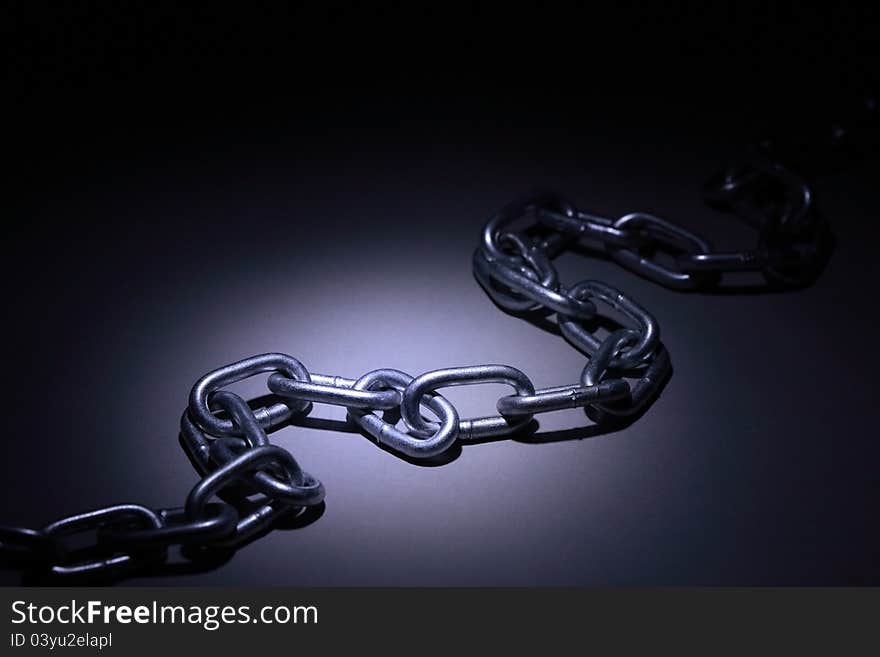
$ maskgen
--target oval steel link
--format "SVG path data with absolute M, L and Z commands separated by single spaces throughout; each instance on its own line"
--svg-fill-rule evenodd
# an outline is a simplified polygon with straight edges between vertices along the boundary
M 202 544 L 231 535 L 235 530 L 239 519 L 237 510 L 227 503 L 212 503 L 205 506 L 206 513 L 198 519 L 189 519 L 182 507 L 159 510 L 158 514 L 162 522 L 162 527 L 130 530 L 104 529 L 99 531 L 98 538 L 101 543 L 124 547 L 162 546 L 196 544 Z
M 244 438 L 217 438 L 212 441 L 209 448 L 210 459 L 220 467 L 236 459 L 242 450 L 265 446 L 270 444 L 268 437 L 249 406 L 241 397 L 227 391 L 218 391 L 215 395 L 215 399 L 219 405 L 231 415 L 235 425 L 243 430 Z M 268 497 L 296 504 L 302 497 L 302 487 L 309 476 L 303 472 L 294 458 L 290 454 L 287 460 L 271 464 L 287 481 L 266 470 L 257 470 L 244 478 L 251 486 Z
M 523 372 L 509 366 L 492 364 L 475 366 L 449 368 L 427 372 L 412 380 L 405 388 L 401 408 L 402 418 L 414 432 L 428 433 L 436 430 L 436 425 L 427 421 L 421 416 L 420 409 L 423 397 L 427 392 L 436 393 L 436 389 L 447 386 L 470 385 L 485 383 L 501 383 L 511 385 L 519 395 L 533 395 L 535 391 L 533 384 Z M 532 418 L 528 415 L 518 417 L 513 421 L 500 415 L 459 421 L 459 433 L 468 438 L 474 438 L 503 435 L 514 432 Z
M 629 417 L 639 414 L 652 401 L 671 373 L 671 361 L 667 349 L 662 344 L 639 377 L 631 387 L 630 397 L 611 403 L 596 404 L 587 408 L 587 414 L 595 422 L 599 424 L 606 422 L 608 415 L 620 417 Z M 588 376 L 583 380 L 589 380 Z
M 630 386 L 630 395 L 615 402 L 594 404 L 588 411 L 588 415 L 599 424 L 604 423 L 610 415 L 621 417 L 626 417 L 638 414 L 652 398 L 664 381 L 671 369 L 671 363 L 665 346 L 660 345 L 634 384 Z M 619 330 L 609 335 L 587 364 L 582 372 L 581 379 L 583 386 L 597 385 L 610 368 L 615 357 L 631 338 L 625 330 Z
M 459 434 L 459 418 L 456 410 L 444 397 L 434 393 L 427 393 L 423 398 L 425 406 L 437 415 L 439 421 L 436 427 L 418 435 L 412 435 L 404 432 L 373 413 L 363 409 L 353 408 L 348 409 L 349 418 L 375 438 L 380 443 L 413 458 L 430 458 L 447 450 L 455 441 Z M 368 372 L 355 383 L 355 389 L 367 390 L 379 387 L 392 387 L 402 392 L 414 378 L 402 371 L 391 369 L 381 369 Z
M 813 279 L 821 268 L 823 258 L 826 254 L 823 244 L 827 239 L 824 222 L 815 210 L 812 190 L 804 180 L 776 162 L 769 162 L 756 158 L 751 161 L 728 167 L 709 179 L 702 188 L 706 204 L 725 212 L 732 213 L 759 230 L 757 244 L 754 249 L 740 252 L 704 254 L 678 257 L 678 266 L 684 271 L 700 272 L 761 271 L 769 283 L 798 286 Z M 767 203 L 771 199 L 775 199 L 776 203 Z
M 189 408 L 196 423 L 212 436 L 241 436 L 231 420 L 216 417 L 209 407 L 209 396 L 222 387 L 262 373 L 271 372 L 280 372 L 291 378 L 309 381 L 311 376 L 301 362 L 289 355 L 277 353 L 266 353 L 241 360 L 208 373 L 196 382 L 190 394 Z M 273 428 L 286 421 L 295 413 L 308 409 L 308 402 L 300 401 L 289 403 L 279 403 L 254 411 L 259 422 L 265 429 Z
M 287 464 L 273 463 L 269 467 L 275 469 L 274 473 L 266 469 L 260 469 L 242 478 L 240 483 L 246 483 L 246 491 L 249 495 L 255 490 L 270 498 L 277 499 L 293 504 L 297 504 L 302 495 L 301 488 L 305 480 L 303 472 L 297 464 L 295 472 L 290 470 Z M 241 454 L 252 448 L 246 440 L 235 438 L 217 438 L 212 441 L 210 447 L 212 460 L 220 467 L 234 460 Z
M 216 438 L 208 439 L 202 431 L 189 417 L 188 412 L 184 413 L 181 422 L 181 442 L 200 475 L 205 476 L 220 466 L 234 460 L 242 450 L 250 447 L 269 444 L 267 436 L 261 426 L 252 419 L 248 420 L 250 407 L 236 395 L 223 391 L 217 393 L 219 399 L 230 405 L 228 408 L 235 409 L 234 416 L 247 427 L 246 436 L 250 436 L 250 441 L 238 438 Z M 256 490 L 268 496 L 291 500 L 297 502 L 301 496 L 302 471 L 297 467 L 298 474 L 294 472 L 285 472 L 282 463 L 274 464 L 289 481 L 279 480 L 273 473 L 261 470 L 245 477 L 241 483 L 246 483 L 251 487 L 244 491 L 247 495 Z
M 512 312 L 525 312 L 539 307 L 533 299 L 512 293 L 509 289 L 504 289 L 494 277 L 495 265 L 488 260 L 482 249 L 476 249 L 473 254 L 472 263 L 474 276 L 493 301 L 500 307 Z
M 485 251 L 488 259 L 494 261 L 507 261 L 511 266 L 516 266 L 516 261 L 511 259 L 504 251 L 498 240 L 505 228 L 532 210 L 544 208 L 555 210 L 567 216 L 574 216 L 576 210 L 571 203 L 559 195 L 548 191 L 535 191 L 521 197 L 510 203 L 489 219 L 484 226 L 481 237 L 481 249 Z
M 594 305 L 588 301 L 573 298 L 564 291 L 559 291 L 546 287 L 541 283 L 502 263 L 477 264 L 483 274 L 500 283 L 533 302 L 523 309 L 524 310 L 534 305 L 550 309 L 562 315 L 577 317 L 583 319 L 591 319 L 595 314 L 596 310 Z M 484 254 L 479 254 L 475 257 L 485 259 Z
M 635 344 L 626 348 L 612 360 L 611 367 L 624 369 L 634 367 L 646 359 L 659 342 L 660 329 L 656 319 L 643 307 L 616 289 L 598 281 L 586 280 L 576 284 L 568 291 L 572 296 L 599 299 L 617 311 L 634 321 L 639 326 L 635 330 L 637 337 Z M 588 355 L 595 353 L 599 348 L 601 340 L 589 332 L 576 320 L 567 316 L 561 316 L 558 320 L 559 327 L 564 336 Z
M 500 398 L 497 403 L 497 409 L 503 416 L 531 415 L 567 409 L 583 407 L 600 402 L 621 399 L 630 396 L 630 387 L 627 382 L 621 379 L 612 379 L 592 385 L 571 385 L 537 389 L 533 395 L 511 395 Z
M 380 410 L 384 410 L 398 407 L 401 399 L 400 392 L 395 390 L 354 390 L 356 380 L 311 373 L 311 381 L 303 381 L 289 378 L 281 374 L 271 374 L 268 380 L 268 388 L 277 395 L 296 399 L 341 406 Z
M 568 301 L 555 293 L 558 285 L 558 275 L 545 253 L 515 234 L 505 230 L 512 223 L 533 211 L 543 208 L 554 209 L 565 214 L 572 214 L 576 211 L 570 203 L 558 195 L 544 191 L 537 191 L 524 196 L 506 206 L 486 223 L 483 230 L 481 245 L 473 255 L 474 271 L 477 278 L 498 305 L 513 312 L 522 312 L 539 308 L 543 299 L 564 307 Z M 571 311 L 583 315 L 585 309 L 575 303 Z M 505 245 L 514 247 L 516 254 L 505 253 Z M 509 289 L 499 289 L 499 282 Z
M 245 451 L 233 460 L 221 466 L 204 478 L 192 489 L 187 498 L 185 508 L 187 517 L 191 520 L 196 520 L 204 516 L 203 512 L 208 499 L 230 483 L 244 475 L 263 466 L 278 462 L 283 463 L 287 469 L 297 469 L 298 467 L 289 452 L 275 445 L 264 445 Z M 323 485 L 303 471 L 304 482 L 300 487 L 300 495 L 296 503 L 301 506 L 308 506 L 320 503 L 325 495 Z
M 640 246 L 645 241 L 638 233 L 628 230 L 615 227 L 613 220 L 600 216 L 578 211 L 573 215 L 562 214 L 543 209 L 538 212 L 538 218 L 541 223 L 567 235 L 578 238 L 590 238 L 595 239 L 605 244 L 623 248 L 634 248 Z
M 559 285 L 558 273 L 547 255 L 533 242 L 518 233 L 508 232 L 500 234 L 498 242 L 503 246 L 509 245 L 514 252 L 511 266 L 525 276 L 541 284 L 544 288 L 557 289 Z M 491 261 L 491 257 L 486 259 Z M 513 265 L 521 262 L 522 264 Z
M 711 247 L 707 241 L 680 226 L 646 213 L 630 213 L 616 220 L 612 226 L 620 230 L 639 230 L 647 232 L 654 242 L 689 253 L 707 253 L 711 251 Z M 609 251 L 613 259 L 623 266 L 662 285 L 677 289 L 692 289 L 701 283 L 702 279 L 694 274 L 673 269 L 662 264 L 652 258 L 643 256 L 636 250 L 628 248 L 613 248 Z
M 236 548 L 250 540 L 261 532 L 271 527 L 274 522 L 283 517 L 294 513 L 302 508 L 279 500 L 275 500 L 266 504 L 262 505 L 242 516 L 236 525 L 233 533 L 209 541 L 209 546 L 217 548 Z
M 160 529 L 163 523 L 157 513 L 146 507 L 134 504 L 120 504 L 73 515 L 55 521 L 42 529 L 42 533 L 53 539 L 99 528 L 104 525 L 128 521 L 139 521 L 152 529 Z M 113 550 L 109 556 L 80 562 L 56 564 L 51 569 L 52 573 L 59 576 L 79 575 L 129 566 L 136 558 L 131 554 Z M 154 559 L 159 557 L 154 553 Z
M 684 273 L 712 272 L 713 273 L 759 271 L 763 270 L 768 264 L 770 260 L 770 254 L 754 251 L 744 251 L 729 253 L 708 253 L 686 254 L 676 257 L 676 266 Z

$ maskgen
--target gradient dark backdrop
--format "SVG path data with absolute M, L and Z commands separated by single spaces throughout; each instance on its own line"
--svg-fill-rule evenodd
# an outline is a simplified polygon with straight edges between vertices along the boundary
M 11 15 L 9 118 L 6 122 L 8 205 L 2 280 L 6 314 L 3 523 L 39 526 L 59 516 L 113 502 L 133 501 L 156 507 L 179 505 L 197 478 L 177 443 L 176 425 L 192 383 L 206 371 L 251 354 L 277 350 L 295 355 L 314 371 L 354 377 L 383 365 L 414 373 L 445 366 L 503 361 L 523 370 L 541 387 L 575 381 L 584 360 L 563 340 L 497 311 L 470 275 L 470 258 L 484 219 L 512 197 L 536 185 L 558 189 L 583 207 L 612 215 L 643 209 L 695 228 L 721 246 L 746 246 L 751 232 L 701 206 L 698 184 L 722 162 L 771 130 L 825 129 L 837 105 L 862 96 L 875 68 L 875 12 L 784 9 L 707 14 L 673 10 L 616 14 L 476 11 L 459 17 L 338 7 L 244 16 L 152 9 L 149 14 L 76 8 L 35 11 L 24 4 Z M 202 575 L 134 579 L 132 583 L 362 585 L 878 584 L 876 380 L 876 161 L 824 177 L 815 189 L 838 239 L 828 271 L 812 289 L 783 294 L 711 295 L 670 292 L 606 262 L 565 256 L 558 262 L 564 281 L 595 277 L 628 292 L 656 315 L 676 369 L 670 384 L 642 420 L 623 431 L 589 438 L 588 420 L 577 410 L 543 416 L 537 438 L 469 446 L 444 466 L 423 468 L 397 459 L 355 432 L 292 426 L 272 435 L 328 488 L 325 515 L 305 529 L 274 532 L 242 550 L 225 566 Z M 449 389 L 463 416 L 488 413 L 502 386 Z M 342 422 L 344 411 L 318 405 L 312 415 Z M 258 395 L 261 380 L 235 389 Z

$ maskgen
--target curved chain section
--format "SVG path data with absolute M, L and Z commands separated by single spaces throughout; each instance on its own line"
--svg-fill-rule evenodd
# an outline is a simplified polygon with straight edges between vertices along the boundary
M 588 359 L 578 382 L 537 389 L 525 373 L 508 365 L 490 364 L 440 369 L 415 376 L 393 369 L 373 370 L 355 379 L 314 373 L 293 356 L 275 353 L 257 355 L 209 372 L 195 383 L 180 425 L 181 443 L 200 476 L 181 507 L 154 510 L 135 504 L 115 505 L 67 517 L 38 529 L 0 527 L 0 554 L 8 561 L 44 569 L 60 577 L 100 572 L 115 575 L 165 560 L 170 546 L 194 546 L 199 549 L 234 548 L 270 529 L 277 520 L 322 505 L 324 485 L 301 468 L 289 451 L 271 443 L 267 434 L 321 403 L 346 407 L 348 419 L 386 448 L 412 459 L 429 459 L 447 451 L 455 442 L 507 435 L 530 426 L 533 415 L 580 407 L 598 425 L 630 422 L 648 407 L 672 372 L 669 354 L 661 342 L 659 324 L 647 310 L 622 292 L 592 279 L 564 286 L 551 260 L 575 242 L 586 241 L 628 269 L 673 289 L 704 289 L 718 286 L 727 272 L 760 271 L 771 285 L 806 285 L 817 276 L 827 258 L 827 228 L 816 212 L 808 185 L 777 164 L 749 164 L 728 169 L 705 186 L 706 203 L 739 216 L 759 229 L 754 250 L 717 253 L 703 237 L 648 213 L 630 213 L 615 220 L 580 211 L 560 196 L 545 192 L 529 195 L 503 208 L 487 222 L 473 259 L 474 275 L 498 306 L 513 313 L 555 313 L 561 334 Z M 503 382 L 513 390 L 496 401 L 496 415 L 463 420 L 438 388 Z M 262 374 L 275 403 L 255 408 L 223 387 Z M 85 549 L 69 550 L 67 537 L 94 531 L 95 545 Z M 599 314 L 599 307 L 608 307 L 631 325 L 625 326 Z M 596 331 L 610 322 L 618 326 L 600 338 Z M 513 232 L 512 224 L 531 218 L 531 224 Z

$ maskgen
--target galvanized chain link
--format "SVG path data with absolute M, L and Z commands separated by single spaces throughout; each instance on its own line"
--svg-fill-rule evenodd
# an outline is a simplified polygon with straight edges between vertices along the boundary
M 413 459 L 427 459 L 443 453 L 456 442 L 501 436 L 524 430 L 536 414 L 580 407 L 598 425 L 631 421 L 651 403 L 671 373 L 670 356 L 660 340 L 660 326 L 648 311 L 622 292 L 599 281 L 587 280 L 566 287 L 551 260 L 577 240 L 602 250 L 615 261 L 645 277 L 676 290 L 718 287 L 726 272 L 761 271 L 770 285 L 806 285 L 817 276 L 827 256 L 825 223 L 816 213 L 808 185 L 777 164 L 754 164 L 731 169 L 714 179 L 705 190 L 708 204 L 739 215 L 760 229 L 755 249 L 741 252 L 715 252 L 706 240 L 676 225 L 646 213 L 631 213 L 614 220 L 580 211 L 565 199 L 550 193 L 534 193 L 505 207 L 487 222 L 472 262 L 476 278 L 499 307 L 513 313 L 555 313 L 561 334 L 588 359 L 577 382 L 537 389 L 525 373 L 509 365 L 493 364 L 437 369 L 415 377 L 395 369 L 376 369 L 356 379 L 310 372 L 296 357 L 274 353 L 256 355 L 208 373 L 195 383 L 181 421 L 181 442 L 201 478 L 180 507 L 154 510 L 135 504 L 115 505 L 60 519 L 40 529 L 0 527 L 0 553 L 9 561 L 51 571 L 56 576 L 125 572 L 166 560 L 169 547 L 235 548 L 270 528 L 280 517 L 295 515 L 322 504 L 324 485 L 301 468 L 289 451 L 270 443 L 267 432 L 309 413 L 314 402 L 346 407 L 348 419 L 388 449 Z M 500 382 L 513 390 L 496 401 L 496 415 L 462 419 L 453 404 L 437 391 L 445 387 Z M 256 408 L 224 387 L 256 375 L 267 375 L 267 387 L 276 402 Z M 630 326 L 617 328 L 600 337 L 594 329 L 602 306 L 627 319 Z M 70 535 L 95 532 L 96 540 L 85 549 L 67 550 Z M 532 224 L 514 232 L 512 224 L 530 218 Z

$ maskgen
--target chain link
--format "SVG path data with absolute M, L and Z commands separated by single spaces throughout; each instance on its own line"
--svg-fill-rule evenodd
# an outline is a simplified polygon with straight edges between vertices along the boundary
M 551 261 L 573 243 L 587 240 L 623 267 L 673 289 L 706 289 L 721 286 L 725 273 L 761 271 L 769 285 L 800 286 L 813 281 L 827 258 L 827 227 L 816 211 L 808 185 L 777 164 L 752 163 L 728 169 L 710 181 L 703 192 L 708 205 L 736 214 L 758 229 L 757 246 L 746 252 L 716 252 L 705 239 L 677 225 L 643 212 L 612 219 L 584 212 L 560 196 L 546 192 L 530 194 L 506 206 L 486 223 L 473 258 L 474 275 L 498 306 L 512 313 L 555 313 L 561 335 L 588 358 L 578 383 L 537 389 L 525 373 L 508 365 L 490 364 L 433 370 L 414 377 L 397 369 L 376 369 L 355 379 L 309 372 L 298 359 L 274 352 L 247 358 L 210 372 L 195 383 L 180 424 L 180 441 L 200 477 L 181 507 L 155 510 L 135 504 L 115 505 L 66 517 L 39 529 L 0 527 L 0 553 L 7 561 L 42 568 L 59 577 L 100 573 L 117 574 L 166 560 L 169 546 L 195 546 L 202 550 L 235 548 L 272 527 L 282 516 L 293 516 L 323 504 L 324 485 L 301 468 L 290 452 L 270 442 L 267 432 L 309 413 L 313 402 L 346 407 L 348 419 L 385 447 L 412 459 L 428 459 L 446 452 L 455 442 L 503 436 L 526 429 L 535 414 L 581 407 L 594 422 L 610 426 L 634 420 L 656 398 L 672 370 L 657 320 L 633 299 L 609 285 L 590 279 L 565 287 Z M 442 387 L 502 382 L 514 390 L 496 401 L 496 415 L 462 420 L 453 404 L 436 391 Z M 264 373 L 275 403 L 256 408 L 224 387 Z M 606 306 L 632 323 L 601 336 L 595 332 L 600 306 Z M 69 537 L 94 531 L 95 544 L 85 549 L 68 550 Z M 510 226 L 528 218 L 531 224 L 516 232 Z

